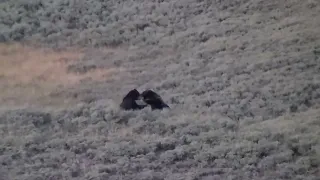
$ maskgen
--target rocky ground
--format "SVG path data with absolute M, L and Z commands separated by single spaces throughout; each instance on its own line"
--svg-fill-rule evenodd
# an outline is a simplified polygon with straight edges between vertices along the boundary
M 316 0 L 301 1 L 295 0 L 227 0 L 219 1 L 199 0 L 169 1 L 165 0 L 107 1 L 83 0 L 1 0 L 0 5 L 0 149 L 0 179 L 35 180 L 86 179 L 95 180 L 104 179 L 117 180 L 218 180 L 222 179 L 261 180 L 277 179 L 304 180 L 319 180 L 320 173 L 320 2 Z M 138 111 L 122 111 L 118 106 L 125 94 L 134 87 L 141 91 L 150 88 L 160 94 L 172 109 L 161 111 L 152 111 L 148 108 Z

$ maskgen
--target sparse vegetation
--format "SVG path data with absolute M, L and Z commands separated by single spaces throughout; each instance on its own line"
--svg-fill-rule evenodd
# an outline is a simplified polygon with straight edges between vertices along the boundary
M 116 0 L 112 1 L 34 0 L 0 1 L 0 113 L 0 179 L 72 179 L 177 180 L 260 179 L 318 180 L 320 176 L 320 55 L 319 51 L 320 37 L 320 2 L 313 0 L 306 1 L 262 0 L 186 1 L 155 1 L 151 0 L 127 1 Z M 172 109 L 156 111 L 146 108 L 140 111 L 121 111 L 119 105 L 124 95 L 133 88 L 157 90 Z

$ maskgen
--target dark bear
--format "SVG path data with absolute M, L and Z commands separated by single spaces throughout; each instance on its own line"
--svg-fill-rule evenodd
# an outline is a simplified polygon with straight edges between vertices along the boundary
M 170 108 L 162 99 L 158 94 L 151 90 L 145 90 L 141 95 L 143 99 L 143 101 L 149 105 L 150 105 L 152 110 L 159 109 L 161 110 L 165 108 Z
M 142 101 L 138 104 L 139 100 L 143 99 L 142 98 L 139 92 L 135 89 L 134 89 L 130 91 L 129 92 L 123 99 L 122 103 L 120 104 L 120 108 L 124 109 L 125 110 L 138 110 L 142 109 L 148 105 L 146 104 Z M 144 103 L 141 103 L 142 102 Z

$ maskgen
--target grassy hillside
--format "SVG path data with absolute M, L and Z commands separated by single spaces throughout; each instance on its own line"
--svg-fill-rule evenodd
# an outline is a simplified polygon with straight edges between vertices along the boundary
M 320 2 L 316 0 L 301 1 L 271 0 L 226 0 L 220 1 L 196 0 L 173 1 L 157 0 L 102 1 L 86 0 L 0 0 L 0 135 L 0 179 L 74 179 L 177 180 L 260 179 L 319 180 L 320 173 Z M 141 91 L 149 87 L 159 93 L 172 109 L 161 111 L 152 111 L 148 108 L 141 111 L 121 111 L 118 106 L 124 95 L 134 87 Z

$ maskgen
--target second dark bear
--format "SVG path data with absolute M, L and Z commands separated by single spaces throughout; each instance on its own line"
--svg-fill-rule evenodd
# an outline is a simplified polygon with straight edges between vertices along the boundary
M 151 90 L 145 90 L 141 95 L 143 99 L 143 101 L 150 105 L 152 110 L 159 109 L 161 110 L 165 108 L 170 108 L 162 99 L 158 94 Z

